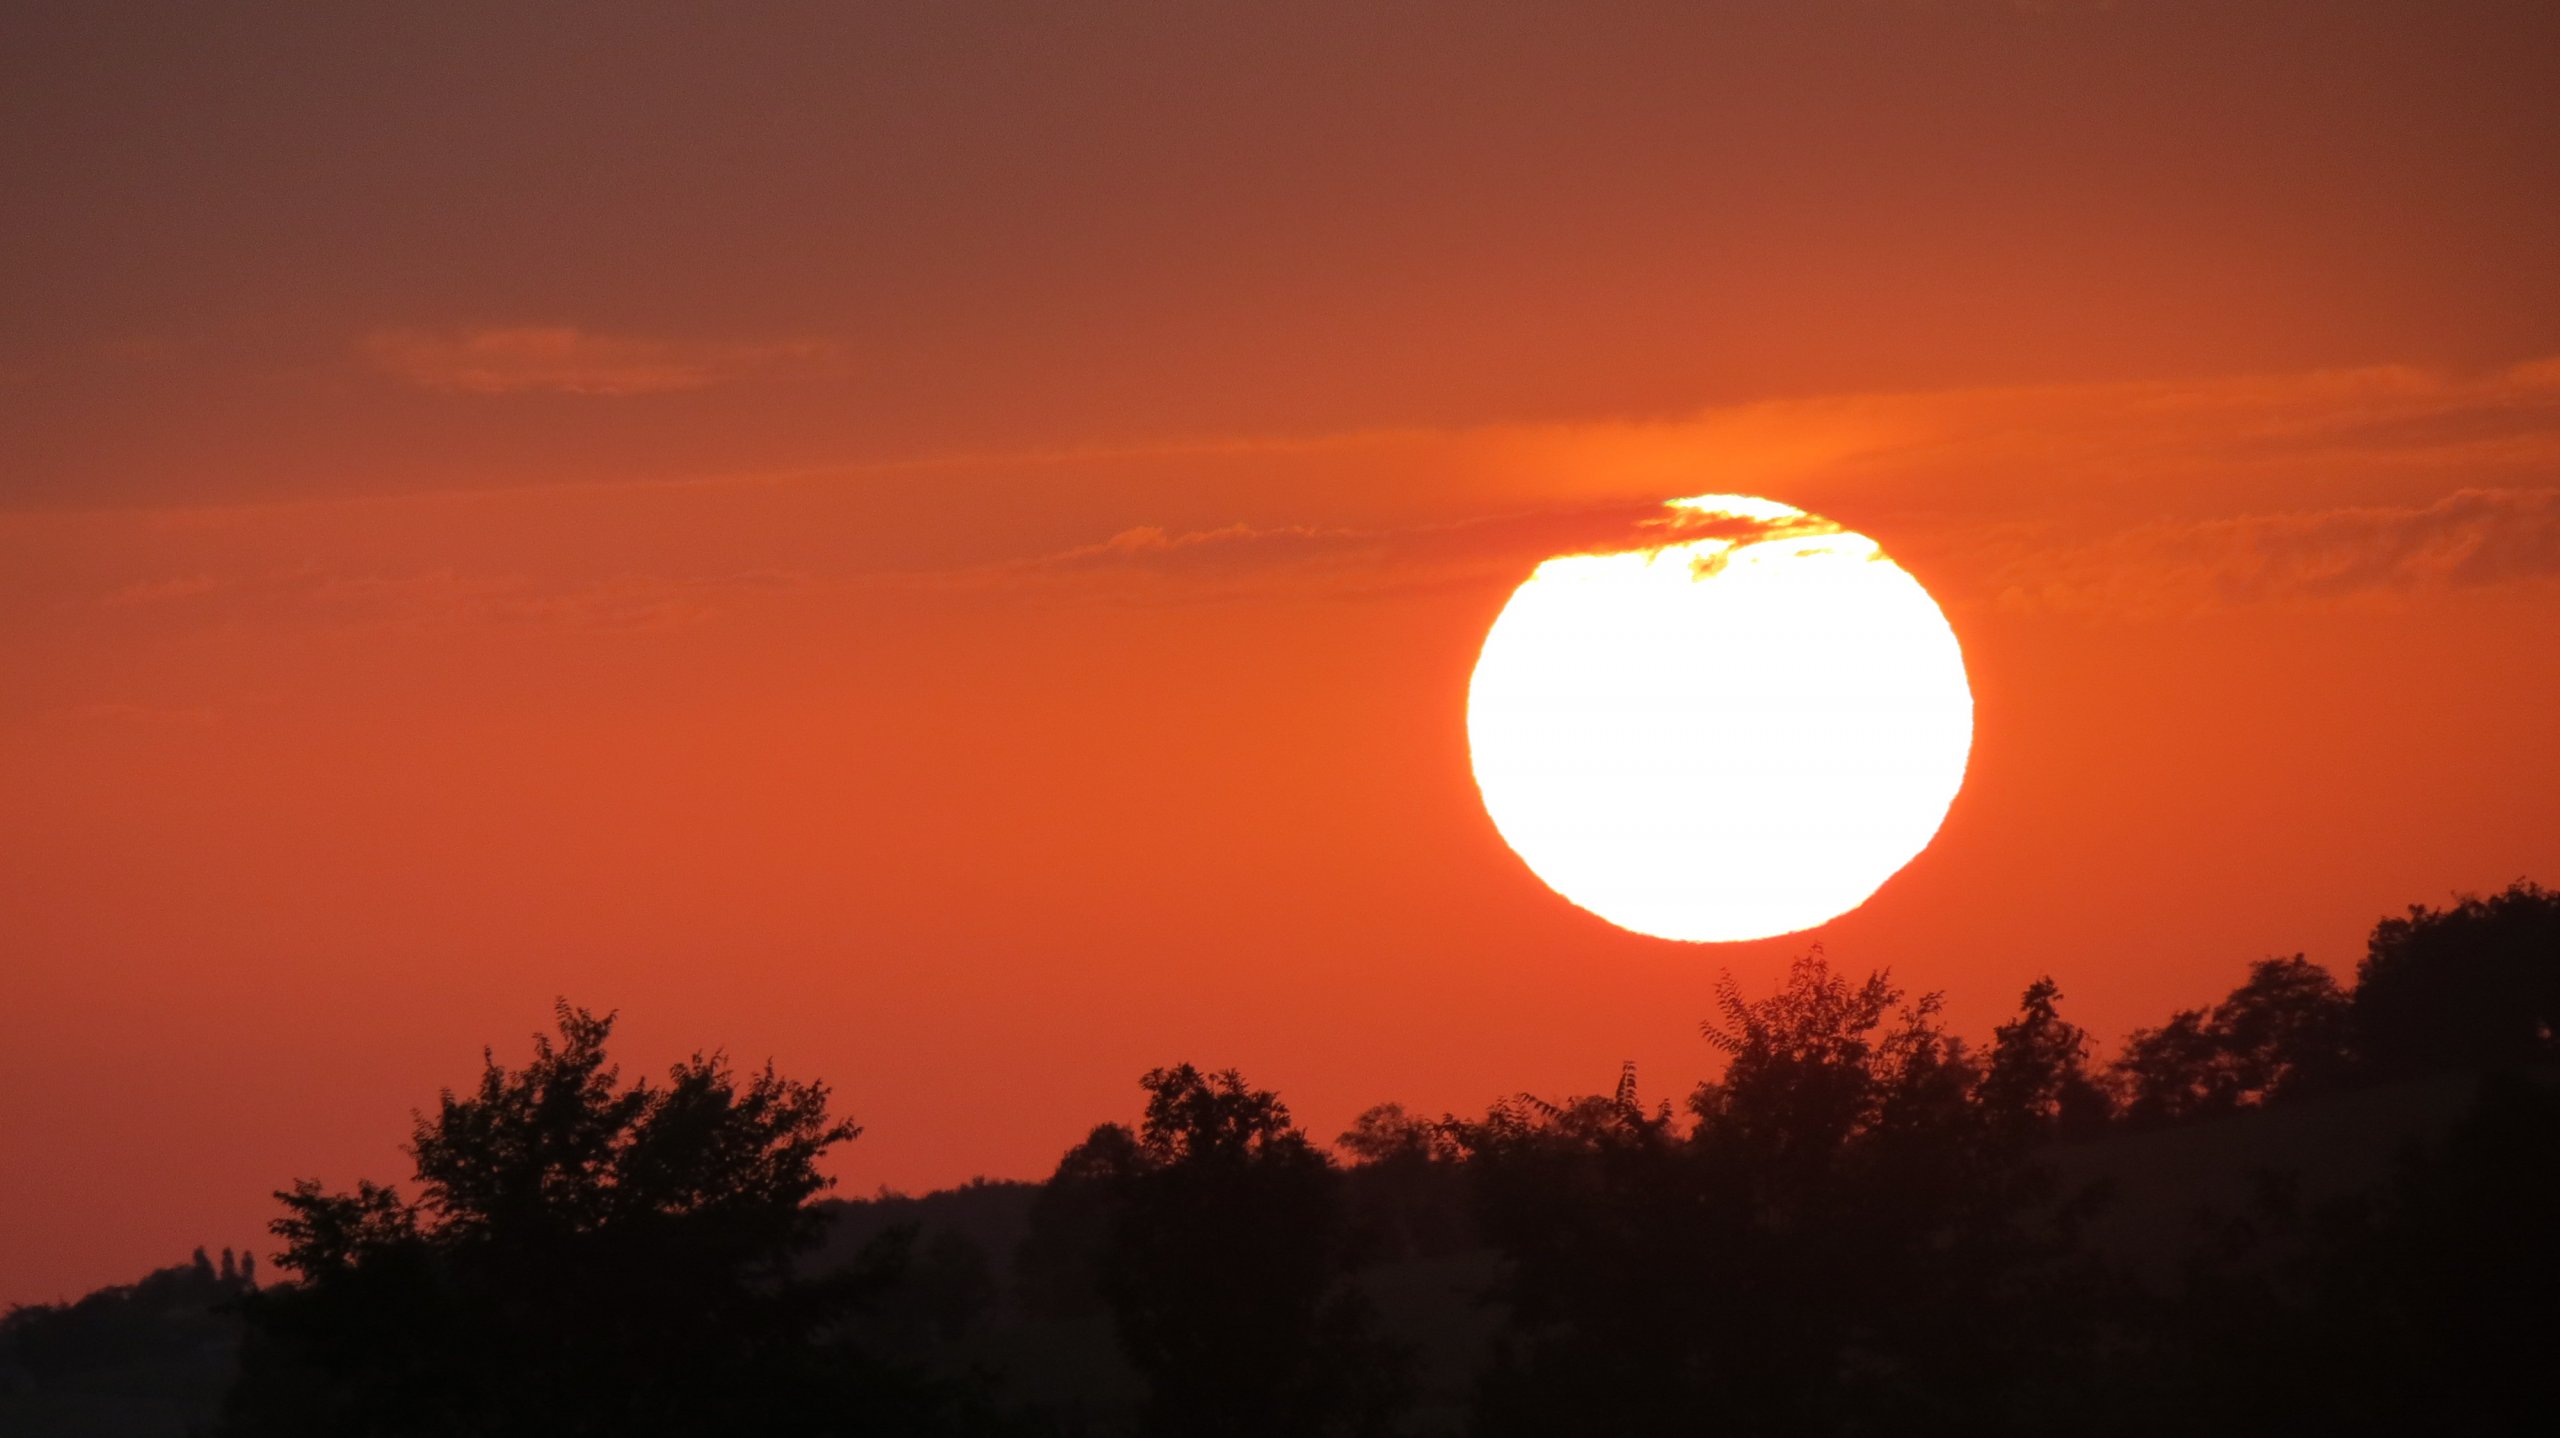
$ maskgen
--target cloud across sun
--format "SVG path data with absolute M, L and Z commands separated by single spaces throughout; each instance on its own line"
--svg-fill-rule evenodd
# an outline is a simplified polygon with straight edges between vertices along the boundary
M 1972 700 L 1958 643 L 1936 603 L 1870 539 L 1771 500 L 1714 494 L 1674 502 L 1673 534 L 1698 534 L 1637 551 L 1552 557 L 1519 587 L 1488 635 L 1469 688 L 1468 729 L 1474 771 L 1488 811 L 1506 841 L 1547 886 L 1620 928 L 1691 942 L 1752 940 L 1808 929 L 1860 904 L 1930 842 L 1962 782 L 1972 739 Z

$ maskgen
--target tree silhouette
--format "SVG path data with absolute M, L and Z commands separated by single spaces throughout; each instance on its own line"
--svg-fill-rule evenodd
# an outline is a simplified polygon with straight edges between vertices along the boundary
M 2069 1414 L 2078 1398 L 2068 1355 L 2088 1334 L 2087 1276 L 2070 1263 L 2057 1205 L 2024 1160 L 2031 1143 L 2059 1128 L 2065 1104 L 2087 1103 L 2082 1037 L 2057 1014 L 2051 985 L 2035 986 L 1993 1052 L 1997 1105 L 1986 1107 L 1984 1069 L 1939 1024 L 1934 996 L 1908 1003 L 1886 975 L 1840 976 L 1817 950 L 1799 959 L 1775 994 L 1750 1000 L 1726 977 L 1705 1036 L 1730 1056 L 1723 1075 L 1692 1096 L 1690 1131 L 1638 1103 L 1624 1077 L 1615 1094 L 1552 1104 L 1506 1102 L 1481 1121 L 1455 1125 L 1479 1194 L 1484 1231 L 1506 1260 L 1508 1325 L 1474 1414 L 1479 1433 L 1692 1434 L 1707 1420 L 1733 1432 L 1812 1433 L 2038 1426 Z
M 182 1417 L 211 1411 L 228 1383 L 239 1334 L 233 1307 L 251 1291 L 247 1276 L 217 1272 L 198 1249 L 188 1262 L 158 1269 L 134 1283 L 103 1288 L 70 1303 L 14 1306 L 0 1316 L 0 1433 L 50 1432 L 40 1416 L 54 1415 L 64 1430 L 81 1432 L 174 1431 L 184 1425 Z M 66 1411 L 74 1395 L 103 1400 L 87 1422 L 71 1422 Z M 29 1390 L 36 1401 L 21 1409 L 7 1401 L 15 1389 Z
M 1371 1106 L 1355 1118 L 1353 1126 L 1338 1137 L 1335 1144 L 1359 1164 L 1377 1164 L 1410 1157 L 1428 1158 L 1445 1150 L 1438 1124 L 1409 1113 L 1401 1103 L 1389 1102 Z
M 1276 1094 L 1250 1087 L 1237 1072 L 1205 1073 L 1185 1063 L 1146 1074 L 1147 1111 L 1132 1145 L 1100 1130 L 1071 1161 L 1088 1168 L 1107 1205 L 1100 1280 L 1126 1357 L 1149 1383 L 1145 1431 L 1161 1435 L 1223 1434 L 1249 1438 L 1381 1431 L 1398 1403 L 1396 1356 L 1370 1336 L 1366 1305 L 1347 1283 L 1342 1201 L 1334 1166 L 1296 1127 Z
M 2030 1142 L 2045 1138 L 2086 1136 L 2101 1130 L 2112 1116 L 2112 1101 L 2090 1063 L 2087 1031 L 2062 1019 L 2057 1009 L 2061 992 L 2050 976 L 2036 980 L 2021 996 L 2019 1016 L 1996 1028 L 1975 1095 L 1985 1123 L 2001 1136 L 2014 1142 Z
M 2209 1413 L 2222 1431 L 2522 1433 L 2547 1430 L 2560 1412 L 2548 1378 L 2552 1295 L 2560 1286 L 2560 1238 L 2549 1219 L 2560 1198 L 2560 1098 L 2548 1081 L 2493 1073 L 2480 1082 L 2466 1111 L 2442 1133 L 2405 1151 L 2384 1185 L 2314 1204 L 2278 1191 L 2195 1256 L 2184 1291 L 2149 1318 L 2143 1340 L 2157 1349 L 2149 1407 L 2162 1425 Z
M 2407 915 L 2378 923 L 2361 964 L 2352 1009 L 2354 1046 L 2377 1073 L 2400 1074 L 2459 1067 L 2509 1067 L 2560 1058 L 2560 892 L 2523 880 L 2489 898 L 2465 897 L 2443 910 L 2412 906 Z
M 204 1250 L 134 1286 L 0 1318 L 0 1432 L 143 1431 L 113 1384 L 155 1384 L 166 1433 L 207 1413 L 240 1334 L 243 1360 L 225 1426 L 233 1435 L 804 1434 L 1350 1435 L 1394 1430 L 1409 1366 L 1430 1380 L 1416 1417 L 1485 1435 L 1757 1433 L 2540 1430 L 2553 1408 L 2542 1373 L 2560 1257 L 2547 1216 L 2560 1199 L 2560 1101 L 2552 1083 L 2560 895 L 2523 885 L 2379 924 L 2352 993 L 2301 956 L 2260 960 L 2221 1000 L 2136 1032 L 2103 1072 L 2045 977 L 1978 1049 L 1946 1032 L 1938 1002 L 1804 954 L 1765 996 L 1722 978 L 1702 1035 L 1724 1062 L 1681 1111 L 1641 1098 L 1631 1063 L 1605 1091 L 1551 1100 L 1519 1093 L 1464 1121 L 1378 1104 L 1341 1134 L 1339 1168 L 1269 1091 L 1185 1064 L 1148 1073 L 1140 1121 L 1096 1126 L 1044 1183 L 821 1206 L 820 1158 L 856 1131 L 828 1115 L 825 1090 L 698 1055 L 659 1080 L 626 1084 L 605 1057 L 612 1022 L 563 1005 L 557 1034 L 416 1118 L 411 1183 L 282 1193 L 285 1285 L 256 1292 L 245 1257 Z M 983 1373 L 1024 1411 L 998 1424 L 952 1374 Z M 1472 1409 L 1443 1407 L 1473 1375 Z M 2110 1184 L 2119 1205 L 2083 1225 Z
M 2183 1009 L 2159 1027 L 2134 1031 L 2113 1068 L 2123 1089 L 2126 1118 L 2138 1123 L 2157 1124 L 2213 1117 L 2338 1083 L 2348 1073 L 2349 1000 L 2326 970 L 2297 956 L 2257 960 L 2245 981 L 2211 1009 Z
M 1444 1121 L 1427 1120 L 1390 1101 L 1364 1110 L 1335 1143 L 1353 1162 L 1342 1177 L 1356 1250 L 1363 1259 L 1386 1262 L 1445 1257 L 1475 1248 L 1478 1242 L 1469 1210 L 1459 1152 Z
M 664 1083 L 622 1083 L 605 1050 L 614 1020 L 561 1004 L 558 1043 L 538 1036 L 531 1063 L 513 1070 L 486 1056 L 480 1083 L 417 1118 L 411 1141 L 418 1198 L 367 1182 L 343 1194 L 306 1180 L 279 1194 L 289 1211 L 272 1226 L 286 1246 L 277 1258 L 298 1280 L 250 1300 L 247 1361 L 227 1419 L 232 1434 L 641 1434 L 838 1432 L 872 1414 L 919 1426 L 928 1419 L 929 1396 L 830 1344 L 829 1327 L 859 1294 L 863 1275 L 813 1282 L 792 1271 L 822 1222 L 809 1202 L 831 1185 L 817 1161 L 860 1130 L 828 1114 L 826 1088 L 763 1071 L 740 1076 L 717 1052 L 675 1064 Z
M 1063 1156 L 1031 1207 L 1024 1237 L 1013 1258 L 1015 1290 L 1026 1311 L 1047 1318 L 1071 1317 L 1098 1309 L 1104 1302 L 1103 1265 L 1117 1186 L 1139 1165 L 1137 1135 L 1125 1125 L 1105 1122 Z
M 1506 1320 L 1473 1407 L 1472 1431 L 1492 1436 L 1580 1431 L 1635 1435 L 1665 1432 L 1712 1409 L 1700 1405 L 1723 1398 L 1715 1353 L 1732 1311 L 1716 1289 L 1747 1286 L 1742 1194 L 1694 1161 L 1669 1117 L 1638 1102 L 1623 1072 L 1615 1092 L 1543 1102 L 1525 1094 L 1492 1106 L 1482 1119 L 1450 1122 L 1474 1197 L 1478 1230 L 1504 1261 L 1495 1293 Z
M 1873 1134 L 1920 1136 L 1962 1122 L 1975 1071 L 1961 1041 L 1947 1034 L 1939 1021 L 1941 998 L 1933 993 L 1905 1006 L 1902 993 L 1882 971 L 1855 983 L 1831 970 L 1819 947 L 1796 959 L 1780 989 L 1763 1000 L 1745 1000 L 1729 973 L 1720 979 L 1716 993 L 1722 1020 L 1699 1025 L 1709 1043 L 1729 1056 L 1722 1079 L 1701 1085 L 1690 1099 L 1700 1141 L 1748 1164 L 1770 1181 L 1818 1183 L 1832 1172 L 1855 1141 Z M 1888 1028 L 1885 1020 L 1899 1008 L 1898 1021 Z

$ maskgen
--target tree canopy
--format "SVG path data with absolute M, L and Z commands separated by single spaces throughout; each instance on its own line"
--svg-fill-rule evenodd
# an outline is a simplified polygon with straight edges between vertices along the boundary
M 1719 1066 L 1679 1104 L 1643 1096 L 1632 1063 L 1602 1092 L 1501 1098 L 1470 1118 L 1373 1105 L 1326 1151 L 1274 1090 L 1185 1062 L 1147 1071 L 1130 1121 L 1096 1125 L 1042 1184 L 981 1184 L 939 1195 L 830 1202 L 825 1158 L 858 1135 L 822 1087 L 702 1054 L 629 1082 L 607 1055 L 614 1020 L 566 1005 L 519 1066 L 485 1052 L 479 1076 L 414 1116 L 404 1183 L 296 1184 L 279 1194 L 282 1284 L 258 1289 L 232 1253 L 167 1269 L 134 1286 L 0 1318 L 0 1430 L 56 1433 L 28 1422 L 137 1364 L 156 1365 L 172 1403 L 116 1408 L 125 1432 L 154 1410 L 171 1436 L 240 1352 L 222 1432 L 258 1435 L 1040 1434 L 1047 1438 L 1434 1434 L 1974 1432 L 2506 1428 L 2551 1406 L 2538 1371 L 2560 1259 L 2545 1218 L 2560 1196 L 2560 1106 L 2552 1031 L 2560 895 L 2523 885 L 2382 921 L 2351 987 L 2299 955 L 2259 959 L 2224 996 L 2137 1031 L 2104 1063 L 2048 976 L 1977 1046 L 1947 1031 L 1938 999 L 1808 951 L 1764 991 L 1723 977 L 1699 1031 Z
M 861 1295 L 860 1276 L 810 1280 L 792 1268 L 824 1223 L 811 1201 L 833 1185 L 818 1162 L 860 1129 L 829 1114 L 827 1088 L 762 1070 L 740 1075 L 721 1053 L 695 1054 L 659 1081 L 624 1082 L 605 1051 L 614 1018 L 561 1004 L 556 1038 L 537 1036 L 529 1063 L 512 1069 L 486 1054 L 480 1081 L 417 1116 L 410 1142 L 416 1198 L 371 1181 L 339 1193 L 307 1179 L 282 1193 L 279 1262 L 296 1280 L 249 1300 L 249 1350 L 227 1422 L 231 1434 L 645 1434 L 719 1431 L 836 1432 L 868 1403 L 914 1418 L 922 1398 L 831 1344 L 831 1327 Z

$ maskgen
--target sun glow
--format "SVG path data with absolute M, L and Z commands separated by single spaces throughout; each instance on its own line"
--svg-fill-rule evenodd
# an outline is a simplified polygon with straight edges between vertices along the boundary
M 1549 558 L 1516 590 L 1488 634 L 1469 689 L 1468 726 L 1475 777 L 1497 830 L 1531 870 L 1560 895 L 1620 927 L 1670 940 L 1737 941 L 1802 931 L 1856 907 L 1928 845 L 1963 780 L 1972 734 L 1972 701 L 1957 640 L 1934 600 L 1872 540 L 1771 500 L 1714 494 L 1672 502 L 1663 544 L 1637 551 Z

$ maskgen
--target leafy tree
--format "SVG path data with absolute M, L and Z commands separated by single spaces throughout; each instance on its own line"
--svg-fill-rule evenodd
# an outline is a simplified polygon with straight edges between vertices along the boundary
M 2033 1427 L 2072 1411 L 2079 1400 L 2065 1356 L 2087 1329 L 2086 1276 L 2068 1262 L 2056 1204 L 2022 1161 L 2034 1139 L 2059 1128 L 2065 1104 L 2086 1103 L 2085 1038 L 2059 1018 L 2051 985 L 2038 985 L 1984 1066 L 1942 1028 L 1934 995 L 1909 1003 L 1886 975 L 1838 975 L 1817 950 L 1799 959 L 1775 994 L 1747 999 L 1729 976 L 1718 985 L 1718 1017 L 1701 1029 L 1729 1058 L 1722 1076 L 1693 1095 L 1689 1131 L 1635 1103 L 1629 1082 L 1607 1098 L 1499 1105 L 1480 1122 L 1455 1125 L 1480 1195 L 1484 1230 L 1507 1261 L 1508 1328 L 1476 1410 L 1484 1434 L 1687 1434 L 1710 1422 L 1726 1431 L 1804 1433 Z M 1996 1115 L 1984 1105 L 1988 1070 L 1999 1072 Z
M 2218 1116 L 2338 1083 L 2348 1070 L 2349 1000 L 2327 971 L 2297 955 L 2254 962 L 2245 981 L 2211 1009 L 2181 1010 L 2162 1026 L 2134 1031 L 2113 1067 L 2123 1092 L 2125 1116 L 2138 1123 L 2157 1124 Z
M 1013 1258 L 1015 1290 L 1026 1312 L 1056 1319 L 1089 1312 L 1102 1306 L 1105 1251 L 1117 1187 L 1140 1163 L 1137 1135 L 1124 1124 L 1106 1123 L 1095 1127 L 1085 1140 L 1066 1152 L 1035 1200 L 1027 1218 L 1026 1233 Z
M 2237 1096 L 2222 1083 L 2220 1039 L 2209 1029 L 2209 1013 L 2202 1008 L 2177 1011 L 2164 1025 L 2132 1031 L 2110 1067 L 2122 1094 L 2122 1114 L 2130 1122 L 2155 1125 L 2215 1116 L 2236 1107 Z
M 2336 1084 L 2346 1072 L 2350 1000 L 2328 971 L 2299 955 L 2265 959 L 2253 964 L 2247 979 L 2216 1008 L 2213 1020 L 2224 1050 L 2228 1085 L 2249 1102 L 2284 1100 Z
M 1298 1128 L 1275 1093 L 1250 1087 L 1237 1072 L 1206 1073 L 1186 1064 L 1146 1074 L 1147 1106 L 1133 1145 L 1100 1130 L 1070 1160 L 1096 1176 L 1107 1204 L 1101 1282 L 1125 1355 L 1149 1383 L 1145 1430 L 1160 1435 L 1226 1434 L 1249 1438 L 1380 1431 L 1396 1407 L 1397 1357 L 1370 1336 L 1368 1310 L 1346 1279 L 1343 1215 L 1336 1171 Z
M 2523 880 L 2488 898 L 2464 897 L 2445 910 L 2413 906 L 2405 917 L 2384 920 L 2375 928 L 2361 964 L 2352 1009 L 2354 1046 L 2377 1073 L 2399 1074 L 2460 1067 L 2511 1067 L 2560 1058 L 2560 892 Z
M 2060 989 L 2049 976 L 2035 981 L 2021 996 L 2019 1016 L 1998 1027 L 1984 1063 L 1975 1098 L 1985 1123 L 1997 1134 L 2013 1140 L 2084 1136 L 2102 1128 L 2112 1115 L 2111 1098 L 2089 1062 L 2089 1039 L 2085 1031 L 2059 1015 Z
M 614 1019 L 561 1004 L 558 1043 L 537 1036 L 532 1062 L 512 1070 L 486 1055 L 479 1084 L 417 1117 L 410 1143 L 418 1197 L 368 1182 L 336 1194 L 309 1180 L 283 1192 L 277 1261 L 298 1279 L 249 1300 L 247 1361 L 228 1418 L 237 1435 L 652 1434 L 922 1431 L 931 1398 L 831 1343 L 830 1328 L 860 1293 L 863 1275 L 811 1281 L 793 1270 L 823 1221 L 810 1201 L 831 1186 L 818 1160 L 860 1130 L 829 1115 L 825 1086 L 736 1070 L 717 1052 L 675 1064 L 663 1083 L 624 1083 L 605 1052 Z
M 1365 1110 L 1335 1142 L 1353 1160 L 1342 1181 L 1354 1228 L 1353 1244 L 1361 1257 L 1387 1261 L 1444 1256 L 1472 1249 L 1478 1242 L 1470 1218 L 1458 1150 L 1444 1121 L 1427 1120 L 1390 1101 Z
M 1849 1140 L 1881 1119 L 1889 1090 L 1897 1079 L 1907 1084 L 1938 1056 L 1939 1041 L 1930 1025 L 1935 1009 L 1934 995 L 1911 1013 L 1898 1034 L 1877 1032 L 1902 995 L 1880 971 L 1857 983 L 1833 973 L 1818 947 L 1797 959 L 1781 989 L 1765 1000 L 1746 1001 L 1729 972 L 1717 984 L 1716 997 L 1724 1022 L 1704 1021 L 1700 1027 L 1709 1044 L 1729 1056 L 1723 1079 L 1700 1087 L 1690 1101 L 1706 1141 L 1741 1148 L 1777 1168 L 1825 1169 Z
M 1429 1158 L 1446 1153 L 1445 1141 L 1437 1124 L 1409 1113 L 1401 1103 L 1389 1102 L 1372 1106 L 1357 1116 L 1352 1127 L 1338 1137 L 1335 1144 L 1359 1164 L 1377 1164 L 1409 1158 Z
M 1743 1195 L 1699 1162 L 1669 1115 L 1643 1107 L 1624 1073 L 1615 1092 L 1546 1102 L 1525 1094 L 1493 1105 L 1482 1119 L 1449 1122 L 1475 1198 L 1476 1227 L 1505 1261 L 1493 1296 L 1503 1304 L 1505 1324 L 1477 1395 L 1473 1430 L 1489 1436 L 1595 1432 L 1634 1435 L 1693 1429 L 1720 1391 L 1719 1341 L 1733 1312 L 1726 1295 L 1749 1282 L 1750 1266 L 1731 1260 L 1747 1253 Z

